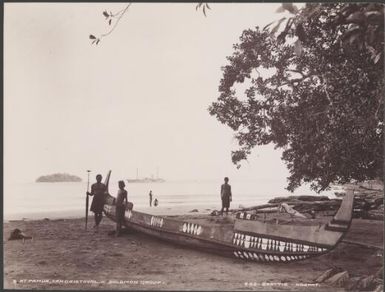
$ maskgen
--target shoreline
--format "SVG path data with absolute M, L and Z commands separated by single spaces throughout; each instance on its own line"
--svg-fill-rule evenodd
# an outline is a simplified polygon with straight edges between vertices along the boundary
M 147 207 L 134 207 L 135 210 L 140 212 L 149 213 L 156 215 L 171 216 L 176 216 L 194 214 L 205 215 L 209 214 L 214 210 L 219 208 L 219 206 L 215 207 L 207 205 L 197 204 L 192 204 L 190 205 L 178 206 L 173 208 L 169 206 Z M 57 212 L 53 211 L 45 212 L 35 212 L 16 214 L 10 214 L 4 215 L 4 219 L 3 222 L 26 221 L 34 221 L 43 220 L 47 218 L 51 220 L 60 219 L 85 219 L 85 209 L 76 209 L 78 210 L 73 210 Z M 89 211 L 89 218 L 93 217 L 93 213 Z M 190 212 L 193 210 L 199 210 L 196 212 Z

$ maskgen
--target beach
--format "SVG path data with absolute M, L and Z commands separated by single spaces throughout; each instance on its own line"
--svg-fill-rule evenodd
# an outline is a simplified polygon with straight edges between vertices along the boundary
M 338 288 L 322 283 L 315 283 L 315 279 L 333 266 L 348 271 L 350 277 L 365 277 L 375 273 L 383 266 L 383 221 L 353 219 L 351 227 L 344 240 L 363 243 L 365 246 L 342 242 L 331 252 L 325 255 L 304 261 L 286 264 L 265 264 L 249 262 L 234 258 L 228 258 L 172 244 L 152 238 L 140 233 L 127 232 L 120 237 L 110 236 L 109 232 L 115 229 L 115 224 L 105 216 L 97 233 L 92 228 L 92 217 L 85 232 L 85 218 L 73 219 L 17 220 L 4 223 L 4 287 L 8 289 L 34 289 L 147 290 L 216 290 L 220 291 L 249 290 L 289 290 L 312 291 L 321 290 L 338 291 Z M 18 228 L 26 234 L 32 236 L 32 240 L 7 241 L 9 234 L 14 228 Z M 202 218 L 209 215 L 193 214 L 178 217 Z

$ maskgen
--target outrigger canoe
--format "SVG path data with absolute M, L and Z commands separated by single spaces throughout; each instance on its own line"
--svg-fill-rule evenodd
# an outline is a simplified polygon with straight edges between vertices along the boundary
M 197 223 L 192 220 L 179 220 L 165 216 L 155 216 L 126 208 L 124 220 L 125 227 L 160 239 L 222 255 L 257 262 L 275 262 L 288 263 L 307 259 L 325 254 L 335 248 L 349 230 L 351 224 L 354 194 L 348 192 L 343 199 L 340 208 L 332 219 L 325 224 L 309 225 L 275 224 L 277 223 L 257 221 L 255 215 L 244 212 L 237 213 L 233 224 L 205 224 Z M 105 216 L 116 222 L 115 207 L 115 198 L 107 193 L 104 208 Z M 106 178 L 107 187 L 111 171 Z

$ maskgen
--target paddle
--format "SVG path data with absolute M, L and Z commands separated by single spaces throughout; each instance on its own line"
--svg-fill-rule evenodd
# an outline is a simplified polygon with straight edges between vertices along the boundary
M 89 202 L 89 198 L 88 194 L 89 190 L 89 178 L 90 170 L 87 170 L 88 175 L 87 186 L 86 200 L 85 217 L 85 230 L 87 230 L 88 214 Z
M 104 185 L 105 183 L 106 189 L 106 193 L 109 194 L 109 183 L 111 172 L 111 170 L 108 171 L 110 172 L 108 172 L 106 177 L 105 180 Z

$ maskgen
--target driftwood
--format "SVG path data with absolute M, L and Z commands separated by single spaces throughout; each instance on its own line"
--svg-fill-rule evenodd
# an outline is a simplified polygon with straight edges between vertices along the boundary
M 296 196 L 278 197 L 274 198 L 268 201 L 268 203 L 281 203 L 286 202 L 284 203 L 289 203 L 292 201 L 312 202 L 319 201 L 329 201 L 330 199 L 326 196 L 314 196 L 306 195 L 302 195 L 300 196 Z
M 278 212 L 278 208 L 271 208 L 269 209 L 264 210 L 266 209 L 264 209 L 256 210 L 257 215 L 258 214 L 269 213 L 276 213 Z
M 341 204 L 341 200 L 337 199 L 332 199 L 334 200 L 322 201 L 310 201 L 312 202 L 306 201 L 282 201 L 282 203 L 286 203 L 298 211 L 296 208 L 304 207 L 309 207 L 316 206 L 321 208 L 319 209 L 323 209 L 322 206 L 334 206 L 338 209 L 339 205 Z M 259 205 L 243 208 L 237 209 L 233 209 L 233 211 L 247 211 L 258 210 L 262 209 L 278 207 L 281 203 L 269 203 L 267 204 Z
M 340 272 L 344 272 L 343 271 L 341 268 L 337 267 L 334 267 L 324 272 L 323 274 L 316 278 L 315 282 L 317 283 L 321 283 L 328 279 L 329 278 Z
M 384 291 L 380 289 L 383 288 L 383 282 L 382 278 L 383 268 L 382 268 L 374 274 L 363 277 L 350 277 L 348 271 L 342 269 L 338 267 L 333 267 L 325 272 L 315 279 L 315 283 L 325 283 L 335 287 L 343 287 L 350 291 Z
M 287 202 L 288 205 L 297 211 L 303 213 L 314 211 L 320 211 L 337 210 L 341 204 L 341 200 L 331 200 L 327 201 L 316 201 L 312 202 L 300 201 L 294 201 L 296 202 L 291 201 Z M 256 211 L 256 213 L 266 213 L 277 212 L 280 204 L 276 203 L 269 203 L 271 204 L 266 204 L 248 207 L 247 208 L 237 209 L 231 210 L 235 212 L 240 211 Z
M 277 204 L 269 204 L 257 205 L 249 207 L 242 208 L 236 209 L 232 209 L 233 212 L 244 211 L 249 211 L 263 209 L 268 208 L 277 207 L 279 206 L 278 202 Z
M 278 212 L 278 206 L 283 203 L 287 204 L 295 210 L 301 213 L 305 213 L 314 214 L 320 212 L 332 212 L 336 212 L 341 203 L 341 199 L 330 199 L 324 196 L 289 196 L 287 197 L 280 197 L 270 200 L 268 204 L 258 205 L 245 208 L 233 209 L 232 212 L 247 211 L 254 211 L 254 213 L 271 213 Z M 383 220 L 384 214 L 383 195 L 377 192 L 375 193 L 371 192 L 371 193 L 361 191 L 361 192 L 355 194 L 353 217 L 358 218 L 377 220 Z
M 375 189 L 368 187 L 363 186 L 359 186 L 360 189 L 364 189 L 365 190 L 379 192 L 383 192 L 383 189 Z
M 378 210 L 372 210 L 368 212 L 365 218 L 375 220 L 383 220 L 384 218 L 384 211 Z
M 348 282 L 349 278 L 349 274 L 347 271 L 343 271 L 343 272 L 338 273 L 327 279 L 324 282 L 331 285 L 339 287 L 342 287 Z

